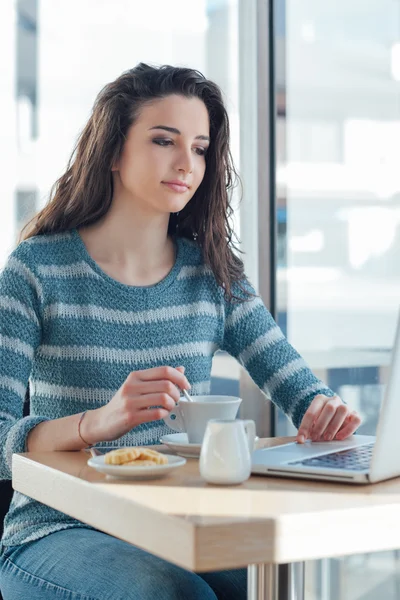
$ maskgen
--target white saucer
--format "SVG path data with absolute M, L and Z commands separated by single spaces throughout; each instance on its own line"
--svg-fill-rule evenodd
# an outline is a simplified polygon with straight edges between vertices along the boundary
M 200 455 L 201 447 L 200 443 L 188 443 L 188 437 L 186 433 L 175 433 L 173 434 L 168 434 L 163 436 L 160 440 L 161 443 L 164 444 L 179 455 L 183 457 L 190 458 L 198 458 Z
M 105 463 L 105 455 L 100 455 L 90 458 L 88 461 L 88 465 L 100 472 L 121 479 L 149 479 L 158 478 L 168 474 L 171 471 L 186 464 L 186 459 L 176 456 L 170 455 L 164 455 L 169 459 L 167 464 L 147 466 L 136 466 L 136 467 L 128 465 L 110 465 Z

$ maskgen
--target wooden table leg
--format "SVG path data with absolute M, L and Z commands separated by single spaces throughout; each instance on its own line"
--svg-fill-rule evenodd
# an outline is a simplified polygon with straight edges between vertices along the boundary
M 248 600 L 304 600 L 304 582 L 305 562 L 292 563 L 279 565 L 267 564 L 259 564 L 249 565 L 248 570 Z

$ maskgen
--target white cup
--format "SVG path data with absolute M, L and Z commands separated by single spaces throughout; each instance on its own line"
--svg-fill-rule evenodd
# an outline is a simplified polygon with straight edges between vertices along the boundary
M 251 420 L 211 420 L 207 425 L 200 455 L 200 473 L 207 482 L 217 484 L 238 484 L 248 479 L 251 472 L 251 456 L 254 449 L 256 434 L 255 422 Z
M 176 431 L 183 432 L 187 432 L 189 443 L 202 443 L 207 424 L 210 419 L 235 419 L 241 402 L 240 398 L 228 396 L 205 395 L 203 396 L 193 396 L 193 402 L 189 402 L 182 398 L 174 409 L 164 418 L 164 422 L 171 428 Z

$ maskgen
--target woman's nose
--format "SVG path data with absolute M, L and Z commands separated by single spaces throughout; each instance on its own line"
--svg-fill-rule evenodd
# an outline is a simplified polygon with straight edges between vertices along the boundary
M 193 171 L 193 154 L 191 149 L 189 150 L 185 150 L 181 151 L 178 158 L 176 162 L 176 170 L 184 172 L 189 173 Z

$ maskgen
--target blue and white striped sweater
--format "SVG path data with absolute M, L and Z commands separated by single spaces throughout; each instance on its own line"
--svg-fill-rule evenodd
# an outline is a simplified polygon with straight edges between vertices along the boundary
M 110 400 L 131 371 L 161 365 L 184 366 L 194 395 L 209 392 L 213 354 L 219 349 L 227 351 L 244 365 L 256 383 L 298 426 L 305 411 L 316 393 L 334 394 L 314 376 L 302 359 L 286 340 L 258 296 L 241 303 L 227 302 L 211 271 L 204 265 L 200 250 L 195 243 L 178 237 L 176 262 L 171 272 L 158 284 L 146 287 L 126 286 L 107 276 L 89 256 L 77 230 L 63 234 L 38 236 L 20 244 L 9 258 L 0 279 L 0 479 L 10 479 L 12 453 L 25 451 L 27 433 L 38 423 L 102 406 Z M 3 545 L 16 545 L 37 539 L 62 528 L 81 526 L 79 522 L 16 492 L 4 526 Z M 116 442 L 121 445 L 141 445 L 157 443 L 162 435 L 171 431 L 162 421 L 139 425 Z M 30 392 L 30 417 L 22 417 L 23 401 L 28 383 Z M 236 285 L 235 294 L 243 294 Z

